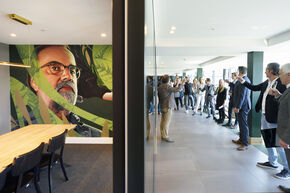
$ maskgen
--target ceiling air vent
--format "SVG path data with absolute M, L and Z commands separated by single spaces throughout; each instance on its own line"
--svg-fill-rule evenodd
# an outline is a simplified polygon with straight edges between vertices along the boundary
M 25 25 L 32 25 L 32 22 L 16 14 L 9 14 L 9 18 L 10 18 Z

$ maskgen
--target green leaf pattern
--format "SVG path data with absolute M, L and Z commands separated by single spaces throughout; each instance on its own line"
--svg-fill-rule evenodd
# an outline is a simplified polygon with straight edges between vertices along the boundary
M 16 45 L 17 49 L 20 56 L 24 64 L 30 64 L 32 67 L 27 69 L 30 75 L 38 86 L 46 95 L 66 109 L 76 114 L 81 117 L 99 125 L 104 127 L 105 122 L 108 121 L 110 130 L 113 130 L 113 124 L 111 120 L 104 119 L 77 107 L 73 105 L 64 99 L 50 84 L 47 80 L 45 76 L 40 68 L 36 55 L 34 51 L 34 45 Z M 38 121 L 40 122 L 42 121 L 39 110 L 38 105 L 38 100 L 34 93 L 25 86 L 16 80 L 12 78 L 11 85 L 11 89 L 13 88 L 18 89 L 24 99 L 25 103 L 30 106 L 36 112 L 35 115 Z M 51 120 L 57 123 L 61 123 L 59 118 L 56 119 L 54 113 L 50 114 L 52 119 Z M 19 120 L 21 120 L 21 113 L 16 109 L 17 115 L 20 123 L 19 124 L 23 126 L 23 122 Z M 104 73 L 104 70 L 101 70 L 102 74 L 104 74 L 105 79 L 109 79 L 109 76 Z M 104 65 L 110 66 L 105 59 Z M 14 98 L 14 91 L 12 90 L 12 95 Z M 102 54 L 105 55 L 108 57 L 108 54 Z M 103 69 L 109 69 L 107 67 Z M 22 119 L 23 121 L 23 116 Z

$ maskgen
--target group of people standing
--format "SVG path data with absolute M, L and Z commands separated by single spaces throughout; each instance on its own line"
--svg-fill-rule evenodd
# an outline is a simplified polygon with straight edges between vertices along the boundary
M 237 113 L 240 131 L 240 135 L 238 140 L 232 140 L 232 142 L 239 145 L 238 150 L 245 150 L 248 148 L 249 140 L 249 129 L 247 123 L 248 113 L 251 108 L 250 91 L 260 91 L 260 94 L 255 106 L 256 112 L 261 112 L 261 132 L 268 154 L 268 161 L 264 162 L 257 162 L 257 166 L 270 169 L 278 169 L 278 156 L 279 154 L 282 161 L 283 169 L 278 173 L 274 175 L 274 177 L 285 180 L 290 179 L 289 162 L 290 164 L 290 84 L 290 63 L 283 65 L 281 69 L 279 63 L 269 63 L 265 70 L 267 80 L 257 85 L 252 84 L 246 75 L 246 71 L 239 67 L 239 74 L 234 82 L 229 83 L 233 85 L 234 95 L 233 105 L 235 113 Z M 290 192 L 290 189 L 282 186 L 278 186 L 285 192 Z
M 191 106 L 193 116 L 197 114 L 202 115 L 205 107 L 207 112 L 207 118 L 211 118 L 211 117 L 219 123 L 223 123 L 225 119 L 225 103 L 227 95 L 227 88 L 225 88 L 223 80 L 219 80 L 219 85 L 216 90 L 215 87 L 211 82 L 211 78 L 206 78 L 206 81 L 202 76 L 197 80 L 195 78 L 191 84 L 189 77 L 186 77 L 183 79 L 184 83 L 184 89 L 181 90 L 174 93 L 176 105 L 176 110 L 179 110 L 179 102 L 181 106 L 183 105 L 182 100 L 182 96 L 184 99 L 185 113 L 189 113 L 189 110 Z M 178 87 L 181 81 L 179 77 L 176 77 L 173 87 Z M 216 108 L 219 112 L 219 119 L 216 118 L 215 114 Z M 214 100 L 216 95 L 217 95 L 216 100 Z M 200 111 L 198 114 L 198 109 Z
M 249 142 L 249 138 L 248 115 L 251 109 L 251 101 L 250 97 L 251 91 L 260 91 L 259 99 L 256 101 L 255 110 L 261 113 L 261 131 L 268 153 L 268 161 L 264 162 L 257 162 L 257 166 L 270 169 L 278 169 L 278 153 L 282 161 L 283 169 L 278 173 L 274 175 L 278 179 L 290 179 L 290 172 L 289 168 L 290 158 L 290 69 L 290 63 L 283 65 L 280 70 L 279 64 L 275 63 L 269 63 L 266 68 L 265 73 L 268 79 L 257 86 L 252 84 L 247 76 L 247 68 L 243 66 L 238 67 L 238 73 L 232 73 L 232 81 L 225 80 L 229 85 L 229 96 L 228 113 L 229 121 L 223 126 L 234 126 L 239 125 L 239 139 L 231 141 L 239 146 L 236 150 L 243 151 L 248 150 Z M 196 79 L 191 83 L 187 77 L 182 80 L 177 77 L 174 82 L 174 84 L 170 84 L 170 79 L 168 75 L 163 75 L 162 82 L 158 88 L 158 96 L 162 114 L 160 126 L 161 134 L 161 139 L 166 142 L 174 142 L 168 135 L 170 121 L 173 109 L 179 110 L 179 103 L 183 107 L 182 98 L 184 98 L 185 112 L 189 112 L 190 105 L 194 116 L 198 114 L 199 108 L 202 116 L 204 106 L 207 110 L 207 119 L 212 117 L 219 123 L 223 123 L 225 118 L 225 104 L 227 96 L 227 88 L 225 88 L 223 80 L 219 80 L 219 85 L 216 90 L 209 77 L 204 82 L 202 77 L 197 80 Z M 285 192 L 290 192 L 290 189 L 282 186 L 278 186 Z M 235 112 L 235 123 L 232 125 L 232 112 Z M 219 120 L 215 116 L 215 112 L 217 108 L 219 112 Z M 147 138 L 149 137 L 150 131 L 150 124 L 147 128 Z M 214 104 L 214 95 L 217 95 L 215 106 Z M 147 97 L 148 102 L 153 94 L 151 91 L 151 96 Z M 148 105 L 147 109 L 151 108 Z

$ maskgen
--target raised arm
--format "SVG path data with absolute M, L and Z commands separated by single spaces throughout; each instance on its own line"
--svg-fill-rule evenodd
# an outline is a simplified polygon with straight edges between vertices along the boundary
M 263 84 L 265 84 L 265 82 L 261 83 L 257 85 L 254 85 L 246 81 L 241 77 L 238 77 L 238 80 L 246 87 L 253 91 L 261 91 L 263 87 Z

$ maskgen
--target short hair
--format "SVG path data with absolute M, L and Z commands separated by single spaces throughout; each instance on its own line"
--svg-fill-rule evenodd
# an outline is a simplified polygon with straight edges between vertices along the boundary
M 285 73 L 290 73 L 290 63 L 286 63 L 288 64 L 284 64 L 281 68 L 281 70 Z
M 239 66 L 238 68 L 238 72 L 242 74 L 246 74 L 247 72 L 247 67 L 243 66 Z
M 71 49 L 70 51 L 69 46 L 65 45 L 35 45 L 34 48 L 37 58 L 38 56 L 38 55 L 43 49 L 54 46 L 63 47 L 69 51 L 71 52 Z
M 153 77 L 151 76 L 147 76 L 147 83 L 151 82 L 153 79 Z
M 237 76 L 237 74 L 238 73 L 235 72 L 231 73 L 233 76 Z
M 206 78 L 206 80 L 207 82 L 211 82 L 211 79 L 210 78 Z
M 279 69 L 280 65 L 277 63 L 269 63 L 267 66 L 267 68 L 270 72 L 272 70 L 271 74 L 272 72 L 272 74 L 277 76 L 278 74 L 279 76 Z
M 162 79 L 162 83 L 168 83 L 169 81 L 169 75 L 165 74 L 167 75 L 163 75 Z

